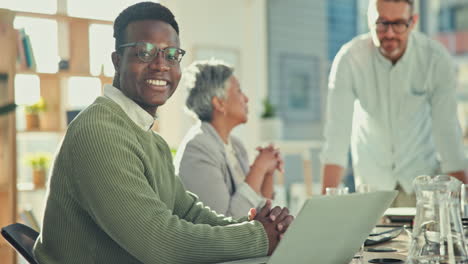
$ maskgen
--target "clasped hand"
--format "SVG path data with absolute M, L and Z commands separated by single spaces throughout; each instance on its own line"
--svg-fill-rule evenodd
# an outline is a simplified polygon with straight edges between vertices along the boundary
M 283 173 L 284 162 L 280 154 L 280 151 L 271 144 L 266 147 L 257 147 L 257 149 L 256 149 L 259 153 L 254 163 L 254 165 L 258 165 L 263 166 L 267 168 L 267 172 L 268 174 L 272 174 L 274 170 L 277 170 Z
M 288 213 L 290 212 L 286 207 L 282 208 L 277 206 L 271 209 L 272 204 L 271 200 L 267 200 L 266 204 L 261 208 L 259 212 L 252 208 L 249 212 L 249 220 L 256 220 L 261 222 L 267 234 L 269 242 L 268 255 L 269 256 L 272 254 L 281 239 L 294 219 L 294 217 Z

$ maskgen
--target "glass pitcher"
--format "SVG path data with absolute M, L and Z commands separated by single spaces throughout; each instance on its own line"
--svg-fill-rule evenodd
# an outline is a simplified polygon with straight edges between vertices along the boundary
M 460 190 L 461 182 L 455 178 L 445 175 L 439 175 L 435 177 L 425 176 L 418 176 L 414 181 L 414 186 L 416 194 L 417 202 L 416 214 L 413 225 L 413 230 L 407 263 L 414 264 L 451 264 L 468 263 L 468 259 L 460 214 Z

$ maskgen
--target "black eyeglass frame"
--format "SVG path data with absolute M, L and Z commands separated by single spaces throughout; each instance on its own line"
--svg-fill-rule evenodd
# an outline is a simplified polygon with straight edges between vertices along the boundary
M 380 33 L 387 32 L 389 28 L 389 26 L 391 26 L 393 31 L 398 34 L 402 34 L 408 31 L 408 29 L 412 23 L 413 19 L 412 15 L 406 23 L 402 21 L 397 21 L 393 22 L 389 21 L 378 21 L 375 23 L 375 27 L 376 31 Z M 400 30 L 402 31 L 396 29 L 398 25 L 403 25 L 405 26 L 403 30 Z M 378 30 L 379 25 L 385 26 L 383 30 Z
M 154 55 L 149 60 L 143 59 L 138 52 L 137 57 L 142 61 L 147 63 L 153 61 L 157 56 L 160 52 L 162 52 L 166 55 L 165 51 L 168 49 L 176 49 L 178 53 L 179 55 L 180 53 L 180 58 L 176 60 L 171 60 L 164 56 L 164 59 L 168 62 L 172 64 L 175 64 L 175 62 L 180 63 L 182 59 L 186 52 L 185 50 L 175 47 L 168 47 L 161 49 L 157 47 L 157 46 L 151 43 L 147 42 L 131 42 L 133 43 L 129 43 L 123 44 L 119 46 L 118 47 L 119 50 L 126 47 L 134 47 L 140 45 L 140 44 L 145 45 L 149 44 L 156 48 L 156 51 Z

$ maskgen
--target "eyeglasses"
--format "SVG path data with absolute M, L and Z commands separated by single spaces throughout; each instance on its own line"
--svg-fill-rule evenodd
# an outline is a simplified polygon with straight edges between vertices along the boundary
M 185 51 L 179 48 L 175 47 L 167 47 L 163 49 L 160 49 L 154 45 L 150 43 L 144 42 L 136 42 L 132 43 L 124 44 L 118 47 L 119 49 L 127 47 L 135 47 L 138 58 L 142 61 L 147 63 L 152 61 L 161 51 L 163 54 L 165 59 L 169 64 L 174 65 L 180 63 L 185 53 Z
M 380 21 L 376 22 L 376 31 L 380 33 L 383 33 L 387 31 L 389 27 L 390 26 L 391 26 L 393 31 L 398 34 L 401 34 L 406 32 L 411 24 L 412 18 L 410 18 L 407 22 L 401 21 L 394 22 L 386 21 Z

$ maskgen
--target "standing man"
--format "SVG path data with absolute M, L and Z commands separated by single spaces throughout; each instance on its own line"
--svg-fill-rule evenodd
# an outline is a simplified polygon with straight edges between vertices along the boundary
M 166 142 L 151 129 L 155 119 L 157 108 L 165 103 L 175 91 L 181 78 L 180 62 L 185 52 L 180 47 L 179 28 L 171 11 L 159 4 L 148 1 L 128 7 L 118 16 L 114 24 L 115 49 L 112 58 L 116 73 L 113 85 L 104 86 L 104 96 L 98 98 L 71 123 L 55 160 L 50 182 L 42 230 L 34 247 L 34 255 L 39 263 L 211 263 L 251 257 L 264 256 L 273 252 L 280 237 L 292 220 L 285 209 L 269 210 L 269 203 L 258 212 L 251 222 L 246 217 L 236 220 L 219 215 L 202 204 L 196 196 L 186 191 L 179 178 L 174 173 L 171 153 Z
M 383 190 L 398 189 L 400 193 L 393 206 L 414 206 L 415 202 L 412 185 L 413 178 L 423 174 L 434 175 L 441 172 L 453 176 L 466 183 L 466 175 L 464 171 L 466 165 L 461 132 L 456 113 L 456 79 L 454 67 L 449 54 L 441 45 L 413 30 L 419 18 L 414 12 L 414 0 L 370 0 L 368 14 L 370 33 L 357 37 L 342 47 L 334 60 L 329 79 L 328 111 L 325 132 L 326 144 L 322 154 L 323 172 L 322 192 L 328 187 L 336 187 L 340 182 L 347 159 L 347 155 L 350 145 L 352 154 L 356 185 L 368 184 L 375 188 Z

